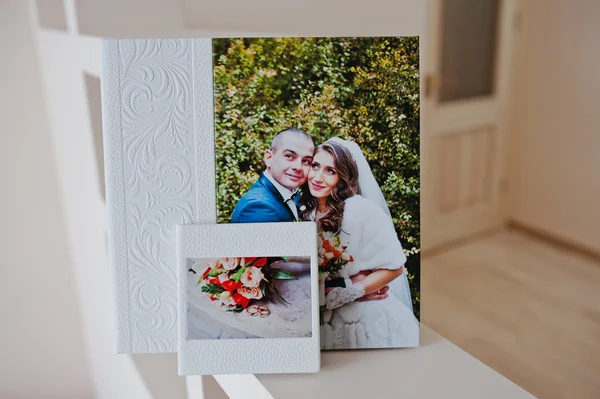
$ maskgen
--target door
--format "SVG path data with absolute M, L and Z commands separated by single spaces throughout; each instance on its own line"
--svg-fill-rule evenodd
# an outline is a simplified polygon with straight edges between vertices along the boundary
M 433 0 L 429 2 L 427 28 L 422 64 L 423 84 L 421 151 L 422 197 L 421 217 L 423 249 L 426 251 L 447 243 L 502 225 L 503 169 L 505 134 L 506 103 L 516 22 L 517 0 Z

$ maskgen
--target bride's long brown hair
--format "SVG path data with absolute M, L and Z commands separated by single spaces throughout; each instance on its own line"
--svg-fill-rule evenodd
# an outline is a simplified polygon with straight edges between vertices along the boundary
M 327 142 L 316 147 L 314 154 L 324 151 L 328 152 L 334 158 L 334 166 L 339 176 L 339 180 L 326 201 L 326 212 L 319 220 L 320 230 L 338 233 L 340 232 L 344 210 L 344 201 L 349 198 L 359 193 L 358 182 L 358 168 L 349 150 L 345 147 L 333 142 Z M 305 207 L 301 212 L 301 218 L 304 220 L 310 220 L 312 212 L 317 208 L 317 201 L 310 193 L 307 181 L 302 187 L 302 193 L 299 203 Z

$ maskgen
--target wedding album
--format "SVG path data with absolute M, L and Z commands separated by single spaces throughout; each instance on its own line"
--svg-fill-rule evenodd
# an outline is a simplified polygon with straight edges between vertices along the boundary
M 106 40 L 103 45 L 102 95 L 110 265 L 114 284 L 116 351 L 122 353 L 180 352 L 180 373 L 232 371 L 194 365 L 201 350 L 226 350 L 233 345 L 246 345 L 243 350 L 254 351 L 266 342 L 289 347 L 290 342 L 317 342 L 322 350 L 413 347 L 419 346 L 420 292 L 420 129 L 419 37 L 279 38 L 168 39 L 162 40 Z M 313 242 L 315 253 L 290 251 L 284 244 L 303 246 Z M 314 370 L 315 358 L 309 359 L 303 370 Z M 239 241 L 223 236 L 223 230 Z

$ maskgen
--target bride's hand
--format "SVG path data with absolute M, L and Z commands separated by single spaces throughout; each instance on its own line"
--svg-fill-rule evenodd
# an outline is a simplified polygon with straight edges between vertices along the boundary
M 365 295 L 365 291 L 364 286 L 360 283 L 356 283 L 349 287 L 345 288 L 338 287 L 334 288 L 326 295 L 325 300 L 326 309 L 330 310 L 338 308 L 348 303 L 353 302 L 358 299 Z
M 388 297 L 388 292 L 390 288 L 389 286 L 386 286 L 370 294 L 365 295 L 357 300 L 355 301 L 362 302 L 376 300 L 380 300 L 384 299 Z
M 365 295 L 357 300 L 359 302 L 384 299 L 388 297 L 389 285 L 387 285 L 374 292 Z M 353 284 L 364 280 L 365 278 L 373 272 L 371 271 L 362 271 L 350 277 Z

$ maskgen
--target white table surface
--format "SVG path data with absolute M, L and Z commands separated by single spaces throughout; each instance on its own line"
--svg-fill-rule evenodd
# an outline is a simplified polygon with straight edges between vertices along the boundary
M 322 361 L 321 372 L 313 374 L 255 375 L 274 399 L 336 398 L 351 399 L 399 398 L 415 398 L 506 399 L 533 398 L 533 396 L 425 326 L 421 324 L 421 347 L 413 349 L 394 349 L 339 351 L 322 352 Z

